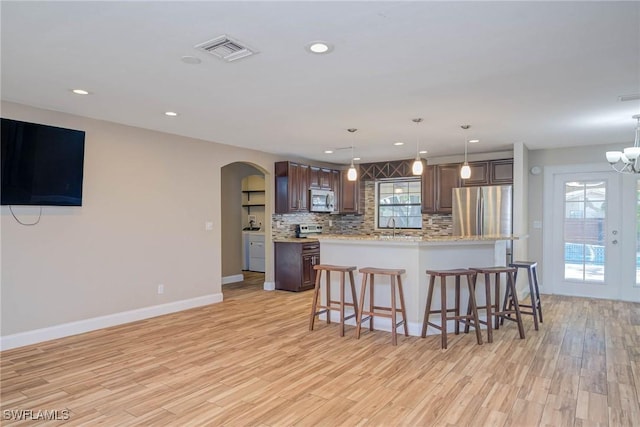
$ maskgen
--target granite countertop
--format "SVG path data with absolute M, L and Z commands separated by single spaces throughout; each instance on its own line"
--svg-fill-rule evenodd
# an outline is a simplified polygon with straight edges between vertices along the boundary
M 309 238 L 298 238 L 292 237 L 290 238 L 279 238 L 273 239 L 273 242 L 279 242 L 296 243 L 317 242 L 319 239 L 315 237 Z
M 317 237 L 321 241 L 325 239 L 330 240 L 350 240 L 373 241 L 409 242 L 449 242 L 472 241 L 487 241 L 510 240 L 519 240 L 525 236 L 511 235 L 483 236 L 406 236 L 398 235 L 394 236 L 384 235 L 336 235 L 326 234 Z

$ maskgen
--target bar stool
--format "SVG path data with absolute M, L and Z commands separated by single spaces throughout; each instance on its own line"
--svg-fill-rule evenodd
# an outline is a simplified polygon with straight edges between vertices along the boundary
M 519 333 L 521 339 L 525 338 L 524 330 L 517 295 L 515 288 L 514 274 L 518 269 L 511 267 L 489 267 L 485 268 L 469 268 L 477 273 L 474 277 L 473 284 L 475 289 L 478 274 L 484 274 L 485 280 L 485 306 L 478 306 L 477 310 L 486 309 L 486 321 L 478 321 L 487 325 L 487 336 L 489 344 L 493 342 L 493 331 L 492 322 L 495 322 L 495 329 L 499 329 L 501 318 L 517 322 Z M 510 290 L 513 296 L 513 307 L 510 311 L 504 309 L 500 311 L 500 273 L 505 273 L 507 277 L 507 281 L 506 285 Z M 491 275 L 494 274 L 495 298 L 495 302 L 492 304 L 491 289 Z M 469 329 L 469 324 L 465 324 L 465 334 Z M 515 314 L 515 318 L 505 316 L 511 313 Z M 466 314 L 469 314 L 470 304 Z
M 538 322 L 543 323 L 542 309 L 538 283 L 537 266 L 537 262 L 531 261 L 515 261 L 509 265 L 517 269 L 514 275 L 514 282 L 517 283 L 518 269 L 522 268 L 527 269 L 528 278 L 528 282 L 530 293 L 531 304 L 527 304 L 519 303 L 520 308 L 524 307 L 530 309 L 531 311 L 520 310 L 522 314 L 532 315 L 534 320 L 534 326 L 535 330 L 539 330 Z M 503 304 L 503 311 L 509 309 L 510 311 L 513 307 L 513 302 L 508 286 L 505 292 L 505 298 Z M 501 323 L 502 325 L 505 319 L 501 319 Z
M 344 321 L 357 316 L 358 310 L 354 279 L 354 271 L 358 268 L 354 266 L 342 266 L 323 264 L 317 264 L 312 268 L 317 271 L 309 325 L 309 330 L 312 332 L 316 316 L 326 313 L 327 319 L 327 324 L 331 324 L 330 314 L 330 310 L 340 311 L 340 336 L 344 336 L 345 327 L 344 326 Z M 340 301 L 331 300 L 331 289 L 330 272 L 340 272 Z M 326 305 L 319 305 L 318 299 L 319 299 L 321 287 L 321 278 L 323 270 L 325 272 L 326 282 Z M 345 273 L 349 273 L 352 303 L 345 302 Z M 350 306 L 354 308 L 354 314 L 345 317 L 345 306 Z
M 356 329 L 356 336 L 359 340 L 362 323 L 368 320 L 370 331 L 373 331 L 373 318 L 376 316 L 390 318 L 391 322 L 392 345 L 397 345 L 397 327 L 404 326 L 404 334 L 408 337 L 408 327 L 406 321 L 406 316 L 404 299 L 402 286 L 401 275 L 405 273 L 405 269 L 386 269 L 370 267 L 366 267 L 359 270 L 363 275 Z M 390 277 L 391 297 L 391 307 L 376 306 L 374 303 L 374 279 L 375 275 L 385 275 Z M 364 302 L 367 285 L 369 283 L 369 311 L 364 311 Z M 400 307 L 396 308 L 396 282 L 400 301 Z M 399 311 L 403 320 L 397 322 L 396 314 Z M 363 319 L 364 314 L 368 315 Z
M 478 345 L 482 345 L 482 338 L 479 323 L 475 296 L 473 284 L 473 278 L 476 272 L 466 269 L 455 269 L 451 270 L 427 270 L 426 274 L 430 276 L 429 286 L 421 336 L 425 339 L 428 326 L 429 325 L 441 331 L 441 348 L 447 349 L 447 320 L 455 320 L 455 334 L 459 335 L 459 329 L 460 321 L 464 321 L 465 325 L 471 323 L 475 330 Z M 470 312 L 466 315 L 460 315 L 460 286 L 461 276 L 466 276 L 469 293 L 469 298 Z M 454 308 L 448 308 L 446 300 L 446 277 L 455 277 L 455 304 Z M 439 310 L 431 310 L 436 277 L 440 277 L 441 302 Z M 429 322 L 430 315 L 437 313 L 441 315 L 441 324 L 439 325 Z M 447 316 L 449 312 L 453 312 L 454 316 Z

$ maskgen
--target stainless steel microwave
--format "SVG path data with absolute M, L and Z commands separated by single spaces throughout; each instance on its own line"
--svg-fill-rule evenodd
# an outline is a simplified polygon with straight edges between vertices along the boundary
M 327 190 L 322 190 L 310 189 L 310 212 L 333 212 L 335 209 L 335 196 L 333 191 Z

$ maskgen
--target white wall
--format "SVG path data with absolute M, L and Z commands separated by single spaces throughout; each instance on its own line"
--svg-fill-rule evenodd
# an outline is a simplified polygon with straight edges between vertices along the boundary
M 257 165 L 272 175 L 276 157 L 267 153 L 244 149 L 9 103 L 2 103 L 2 117 L 85 130 L 86 134 L 83 207 L 44 207 L 41 222 L 35 227 L 25 227 L 16 223 L 5 205 L 1 211 L 1 251 L 2 257 L 1 290 L 1 334 L 5 345 L 7 336 L 94 318 L 188 300 L 207 301 L 221 297 L 221 167 L 232 162 L 243 161 Z M 33 219 L 38 209 L 34 207 L 15 207 L 15 212 L 26 221 Z M 272 251 L 267 248 L 267 280 L 273 280 Z M 157 295 L 157 284 L 165 285 L 165 294 Z M 213 231 L 205 231 L 205 221 L 213 222 Z M 271 212 L 272 197 L 267 200 L 266 210 Z M 268 236 L 271 224 L 266 224 Z

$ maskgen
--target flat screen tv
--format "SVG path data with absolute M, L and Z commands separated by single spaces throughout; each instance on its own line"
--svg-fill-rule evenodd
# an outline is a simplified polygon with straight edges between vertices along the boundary
M 85 132 L 81 131 L 2 118 L 0 122 L 1 146 L 1 168 L 0 172 L 1 186 L 1 205 L 74 206 L 82 206 L 84 148 Z

